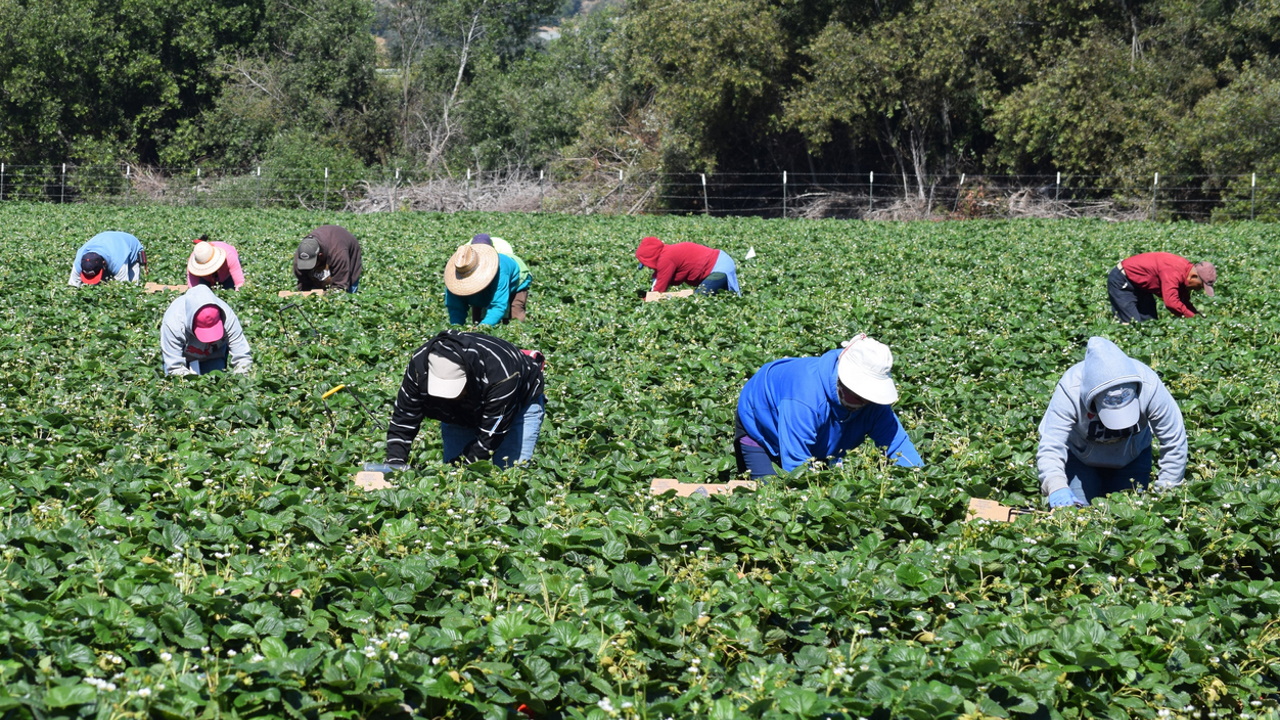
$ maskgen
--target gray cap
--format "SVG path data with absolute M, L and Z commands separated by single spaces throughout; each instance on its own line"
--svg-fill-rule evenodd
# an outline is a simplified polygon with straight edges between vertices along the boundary
M 295 262 L 297 268 L 303 270 L 308 270 L 312 269 L 316 266 L 320 252 L 319 242 L 313 237 L 309 236 L 302 240 L 298 247 Z

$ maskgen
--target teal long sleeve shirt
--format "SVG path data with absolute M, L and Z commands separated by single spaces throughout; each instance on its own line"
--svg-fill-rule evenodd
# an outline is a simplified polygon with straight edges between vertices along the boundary
M 511 297 L 520 285 L 520 270 L 515 260 L 508 256 L 499 254 L 499 266 L 495 277 L 484 290 L 469 296 L 459 296 L 445 289 L 445 301 L 450 323 L 456 325 L 465 324 L 468 320 L 468 308 L 478 307 L 486 311 L 480 322 L 481 325 L 498 325 L 509 311 Z

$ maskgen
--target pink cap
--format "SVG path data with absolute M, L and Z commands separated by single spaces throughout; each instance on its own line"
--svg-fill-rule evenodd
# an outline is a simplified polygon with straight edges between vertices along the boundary
M 193 331 L 197 339 L 202 342 L 211 343 L 223 339 L 225 332 L 221 311 L 218 306 L 210 304 L 203 307 L 195 314 L 193 325 Z

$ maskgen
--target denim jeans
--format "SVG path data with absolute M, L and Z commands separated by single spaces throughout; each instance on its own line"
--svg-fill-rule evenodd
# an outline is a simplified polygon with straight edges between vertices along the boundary
M 358 291 L 359 284 L 359 280 L 357 280 L 347 287 L 346 292 L 349 293 L 354 293 Z
M 1094 498 L 1104 496 L 1113 492 L 1130 489 L 1144 489 L 1149 485 L 1152 466 L 1152 450 L 1148 448 L 1123 468 L 1103 468 L 1086 465 L 1069 452 L 1065 469 L 1069 480 L 1069 486 L 1076 499 L 1087 504 Z
M 695 289 L 698 294 L 712 294 L 728 289 L 739 296 L 741 293 L 736 271 L 736 265 L 732 257 L 723 251 L 719 251 L 719 255 L 710 275 Z
M 544 417 L 546 400 L 544 395 L 527 405 L 514 421 L 493 456 L 492 462 L 501 467 L 509 467 L 518 461 L 523 462 L 531 459 L 540 433 L 540 428 Z M 446 463 L 456 459 L 477 436 L 476 429 L 441 422 L 443 457 Z

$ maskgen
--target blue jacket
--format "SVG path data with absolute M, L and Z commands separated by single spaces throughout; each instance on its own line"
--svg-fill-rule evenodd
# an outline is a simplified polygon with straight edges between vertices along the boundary
M 1160 454 L 1156 487 L 1170 487 L 1183 483 L 1188 457 L 1188 441 L 1180 409 L 1154 370 L 1127 355 L 1108 339 L 1093 336 L 1088 342 L 1084 361 L 1068 369 L 1057 385 L 1039 428 L 1040 438 L 1037 454 L 1037 463 L 1042 492 L 1046 496 L 1069 485 L 1066 467 L 1069 452 L 1089 467 L 1122 468 L 1152 446 L 1153 435 L 1160 442 Z M 1140 413 L 1137 425 L 1123 430 L 1108 430 L 1096 416 L 1095 399 L 1109 388 L 1122 383 L 1138 383 Z
M 141 262 L 143 247 L 139 239 L 128 233 L 117 231 L 109 231 L 97 234 L 82 246 L 78 250 L 74 260 L 69 284 L 75 286 L 81 285 L 79 273 L 81 259 L 87 252 L 94 252 L 102 256 L 106 263 L 106 274 L 115 279 L 128 279 L 127 274 L 129 267 Z
M 766 364 L 746 383 L 740 395 L 737 410 L 743 430 L 772 456 L 779 459 L 783 470 L 791 471 L 812 459 L 825 460 L 839 458 L 870 436 L 897 465 L 909 467 L 923 466 L 923 462 L 892 408 L 886 405 L 869 405 L 859 410 L 849 410 L 839 403 L 836 364 L 841 351 L 836 348 L 819 357 L 779 359 Z
M 520 283 L 520 271 L 517 262 L 509 256 L 498 254 L 499 266 L 495 277 L 484 290 L 469 296 L 458 296 L 446 289 L 445 298 L 450 323 L 456 325 L 468 323 L 468 309 L 472 307 L 486 308 L 485 314 L 479 324 L 486 325 L 498 325 L 508 313 L 511 298 L 518 290 Z

